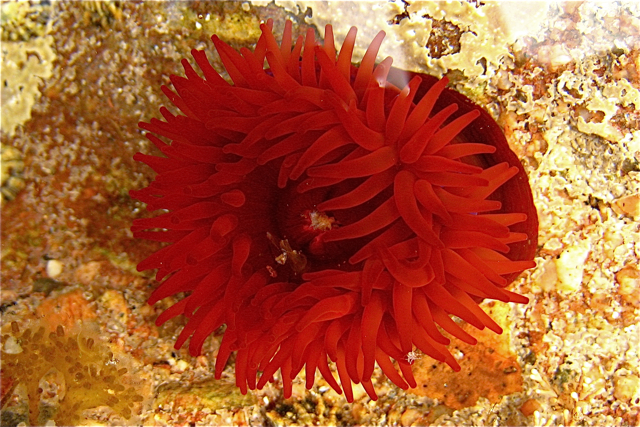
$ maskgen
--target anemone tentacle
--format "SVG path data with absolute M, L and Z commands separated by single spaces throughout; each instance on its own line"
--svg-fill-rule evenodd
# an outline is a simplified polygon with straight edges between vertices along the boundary
M 390 82 L 391 58 L 375 63 L 385 32 L 376 35 L 358 67 L 351 64 L 357 31 L 353 27 L 337 53 L 331 25 L 326 27 L 324 45 L 318 45 L 311 30 L 294 41 L 291 22 L 286 24 L 280 45 L 272 33 L 273 21 L 266 22 L 255 50 L 235 50 L 215 36 L 211 38 L 231 81 L 225 81 L 210 63 L 204 51 L 192 50 L 197 70 L 184 59 L 185 77 L 171 76 L 172 89 L 161 88 L 178 113 L 161 108 L 162 118 L 139 123 L 166 158 L 136 154 L 136 159 L 149 165 L 158 175 L 147 188 L 130 193 L 153 210 L 167 210 L 154 218 L 134 220 L 132 228 L 135 237 L 161 241 L 169 244 L 140 263 L 138 270 L 158 269 L 157 280 L 164 280 L 149 298 L 151 303 L 186 291 L 188 296 L 158 317 L 158 324 L 182 314 L 189 319 L 176 344 L 177 349 L 188 340 L 190 354 L 199 355 L 207 337 L 226 324 L 216 361 L 215 377 L 220 377 L 230 355 L 236 351 L 236 383 L 242 392 L 262 387 L 280 371 L 285 397 L 291 396 L 292 381 L 304 367 L 309 389 L 317 370 L 339 394 L 353 400 L 352 383 L 361 383 L 372 399 L 377 398 L 371 379 L 376 362 L 390 380 L 403 390 L 416 384 L 406 355 L 416 349 L 456 370 L 461 368 L 446 348 L 449 343 L 442 330 L 463 341 L 476 342 L 449 317 L 455 315 L 481 330 L 487 327 L 499 333 L 500 327 L 481 310 L 476 302 L 483 298 L 522 303 L 527 299 L 504 288 L 516 274 L 534 265 L 530 247 L 510 256 L 511 248 L 523 239 L 535 243 L 534 231 L 524 234 L 518 224 L 535 221 L 529 200 L 522 211 L 504 210 L 500 190 L 523 170 L 509 161 L 488 160 L 501 146 L 471 139 L 467 131 L 484 112 L 454 103 L 442 108 L 437 102 L 448 91 L 446 78 L 429 85 L 418 75 L 401 88 Z M 329 361 L 335 362 L 337 377 L 331 372 Z

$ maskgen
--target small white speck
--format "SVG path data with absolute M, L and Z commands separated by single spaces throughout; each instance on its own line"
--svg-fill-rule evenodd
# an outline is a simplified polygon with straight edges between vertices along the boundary
M 415 360 L 417 360 L 421 358 L 421 357 L 417 352 L 411 351 L 405 355 L 405 358 L 409 364 L 413 364 Z

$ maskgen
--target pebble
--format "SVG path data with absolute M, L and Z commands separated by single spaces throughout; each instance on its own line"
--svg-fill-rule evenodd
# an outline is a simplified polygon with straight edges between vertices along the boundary
M 636 264 L 628 264 L 615 274 L 615 278 L 619 285 L 618 292 L 626 302 L 630 303 L 636 306 L 640 306 L 640 273 Z
M 634 194 L 632 195 L 625 196 L 614 201 L 612 207 L 615 212 L 619 214 L 623 214 L 630 217 L 635 218 L 640 218 L 640 194 Z
M 537 277 L 536 282 L 542 292 L 550 292 L 555 289 L 558 278 L 556 263 L 552 259 L 544 262 L 544 263 L 540 268 L 541 274 Z
M 403 426 L 410 426 L 414 424 L 422 415 L 421 412 L 416 409 L 412 408 L 407 408 L 403 413 L 400 418 L 400 425 Z
M 63 267 L 63 264 L 59 261 L 54 259 L 48 261 L 46 266 L 46 270 L 47 274 L 50 278 L 54 278 L 60 275 L 62 271 Z
M 542 405 L 535 399 L 530 399 L 526 401 L 525 401 L 519 409 L 522 414 L 526 416 L 530 416 L 534 414 L 535 411 L 539 411 L 542 409 Z
M 582 241 L 564 250 L 556 261 L 556 268 L 559 281 L 558 286 L 558 290 L 563 292 L 570 293 L 578 291 L 582 284 L 585 263 L 590 252 L 590 244 L 586 241 Z
M 623 375 L 624 369 L 619 369 L 614 375 L 613 381 L 614 385 L 614 397 L 622 401 L 629 402 L 635 397 L 637 400 L 640 396 L 640 378 L 636 375 L 633 374 Z
M 567 64 L 571 62 L 572 58 L 567 50 L 562 46 L 557 45 L 552 48 L 550 60 L 550 64 L 552 69 L 556 69 Z

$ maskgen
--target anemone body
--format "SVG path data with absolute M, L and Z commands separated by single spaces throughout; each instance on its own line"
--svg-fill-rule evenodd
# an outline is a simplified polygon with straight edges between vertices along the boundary
M 371 381 L 375 363 L 392 382 L 404 389 L 416 386 L 408 356 L 416 349 L 456 370 L 461 368 L 446 348 L 450 341 L 441 331 L 471 344 L 476 341 L 450 317 L 455 316 L 480 329 L 502 330 L 477 304 L 485 298 L 524 304 L 528 299 L 504 288 L 522 271 L 533 266 L 537 221 L 526 176 L 496 123 L 484 111 L 446 86 L 447 81 L 392 69 L 390 58 L 374 63 L 384 32 L 375 37 L 358 67 L 351 64 L 356 28 L 351 29 L 338 53 L 335 48 L 331 26 L 327 26 L 324 45 L 317 44 L 312 30 L 294 42 L 289 21 L 278 45 L 268 21 L 254 50 L 236 51 L 213 35 L 212 39 L 231 81 L 223 80 L 202 51 L 191 51 L 199 73 L 184 59 L 185 77 L 170 76 L 174 89 L 161 88 L 179 112 L 161 108 L 162 119 L 139 124 L 165 156 L 135 155 L 158 174 L 148 187 L 130 193 L 153 210 L 166 210 L 156 217 L 133 221 L 134 236 L 169 243 L 138 265 L 139 270 L 156 269 L 160 286 L 150 295 L 149 303 L 183 292 L 186 296 L 158 317 L 158 325 L 180 314 L 189 318 L 176 343 L 178 349 L 189 339 L 190 354 L 199 355 L 205 338 L 226 324 L 214 370 L 219 378 L 231 354 L 235 352 L 236 384 L 243 391 L 262 387 L 280 371 L 285 397 L 291 396 L 292 381 L 304 368 L 308 388 L 312 387 L 317 369 L 334 389 L 353 401 L 352 383 L 361 383 L 373 400 L 377 397 Z

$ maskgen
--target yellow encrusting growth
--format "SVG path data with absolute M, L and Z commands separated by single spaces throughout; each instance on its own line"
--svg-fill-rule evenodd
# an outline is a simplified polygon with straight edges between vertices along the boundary
M 45 332 L 45 326 L 30 328 L 21 332 L 17 322 L 12 322 L 10 332 L 2 335 L 2 365 L 3 386 L 9 390 L 2 390 L 3 398 L 2 424 L 9 420 L 34 425 L 43 425 L 52 421 L 57 425 L 76 425 L 94 421 L 89 414 L 92 409 L 106 406 L 110 419 L 122 417 L 121 422 L 129 420 L 134 413 L 138 413 L 143 396 L 137 393 L 135 386 L 127 375 L 128 369 L 122 366 L 106 344 L 83 328 L 78 331 L 66 331 L 60 324 L 54 332 Z M 28 414 L 25 407 L 28 400 Z

